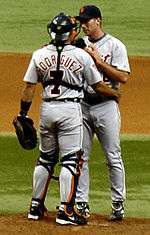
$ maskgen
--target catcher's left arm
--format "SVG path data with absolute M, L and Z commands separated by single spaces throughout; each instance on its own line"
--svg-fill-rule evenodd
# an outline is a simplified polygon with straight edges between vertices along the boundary
M 20 115 L 22 115 L 26 116 L 28 111 L 29 111 L 29 109 L 31 105 L 35 90 L 36 84 L 31 83 L 27 82 L 26 84 L 25 82 L 25 86 L 22 92 L 21 100 L 20 109 Z

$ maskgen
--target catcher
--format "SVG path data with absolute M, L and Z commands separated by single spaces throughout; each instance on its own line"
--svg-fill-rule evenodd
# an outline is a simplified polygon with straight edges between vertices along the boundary
M 75 201 L 75 197 L 83 154 L 82 145 L 83 128 L 82 123 L 82 115 L 80 101 L 83 97 L 83 90 L 84 78 L 86 78 L 88 84 L 90 84 L 96 92 L 104 94 L 108 96 L 112 96 L 117 99 L 118 95 L 117 91 L 108 88 L 103 82 L 100 74 L 97 69 L 91 56 L 83 50 L 72 45 L 78 33 L 78 25 L 74 19 L 60 12 L 48 25 L 48 32 L 52 39 L 49 45 L 37 50 L 33 54 L 28 68 L 24 78 L 25 84 L 21 99 L 21 110 L 18 118 L 22 120 L 28 120 L 26 116 L 31 105 L 37 82 L 41 82 L 43 88 L 42 101 L 40 111 L 39 140 L 40 141 L 39 150 L 40 154 L 35 167 L 33 177 L 33 191 L 30 209 L 28 215 L 28 219 L 37 220 L 42 218 L 46 209 L 44 205 L 47 189 L 53 174 L 55 165 L 58 161 L 58 148 L 62 157 L 60 161 L 62 166 L 60 173 L 60 198 L 61 202 L 57 212 L 56 221 L 58 224 L 65 225 L 69 224 L 78 225 L 82 225 L 87 223 L 86 219 L 76 213 L 74 209 Z M 15 117 L 14 124 L 17 119 Z

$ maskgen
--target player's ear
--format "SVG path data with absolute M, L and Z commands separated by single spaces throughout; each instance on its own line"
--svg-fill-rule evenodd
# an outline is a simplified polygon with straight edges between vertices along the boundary
M 70 33 L 70 39 L 71 43 L 75 43 L 74 42 L 78 34 L 77 30 L 75 29 L 73 29 Z
M 99 17 L 97 18 L 96 18 L 98 25 L 100 25 L 101 27 L 102 21 Z

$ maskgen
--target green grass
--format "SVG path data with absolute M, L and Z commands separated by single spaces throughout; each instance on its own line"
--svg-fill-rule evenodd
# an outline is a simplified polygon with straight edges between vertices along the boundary
M 1 0 L 0 15 L 0 52 L 18 52 L 20 53 L 25 52 L 29 53 L 38 48 L 44 43 L 49 41 L 46 26 L 49 20 L 57 14 L 62 11 L 72 15 L 77 15 L 80 7 L 89 3 L 87 0 L 78 0 L 73 2 L 68 0 L 44 0 L 46 1 L 38 0 L 18 0 Z M 150 42 L 149 44 L 150 32 L 149 28 L 150 22 L 150 13 L 149 15 L 150 4 L 150 0 L 118 0 L 114 1 L 108 0 L 91 0 L 89 4 L 94 4 L 100 7 L 102 11 L 104 30 L 121 39 L 127 46 L 129 55 L 141 55 L 150 56 Z
M 0 213 L 11 213 L 27 211 L 32 193 L 32 175 L 33 171 L 38 155 L 38 150 L 37 148 L 33 150 L 29 151 L 22 149 L 17 140 L 13 135 L 8 137 L 2 135 L 0 138 L 0 147 L 1 151 L 0 164 L 1 168 L 0 175 Z M 58 186 L 58 182 L 52 181 L 51 185 L 53 190 L 49 194 L 51 198 L 50 201 L 50 209 L 56 209 L 52 206 L 59 204 L 59 195 Z M 56 172 L 60 169 L 56 168 Z M 57 199 L 57 204 L 56 202 Z
M 130 140 L 124 138 L 121 142 L 123 159 L 124 161 L 126 173 L 127 199 L 126 200 L 126 216 L 137 217 L 150 217 L 149 212 L 150 208 L 149 201 L 150 188 L 149 179 L 150 176 L 149 171 L 150 166 L 149 159 L 149 153 L 150 139 L 136 140 Z M 90 163 L 90 174 L 92 175 L 91 180 L 91 184 L 90 201 L 94 212 L 108 214 L 110 209 L 111 197 L 110 199 L 111 194 L 110 192 L 109 185 L 107 169 L 103 155 L 102 151 L 97 141 L 95 140 L 91 158 Z
M 38 154 L 38 149 L 30 151 L 23 150 L 18 143 L 16 138 L 13 136 L 9 136 L 0 135 L 0 146 L 1 152 L 0 163 L 1 167 L 0 176 L 0 210 L 1 214 L 23 212 L 27 212 L 29 205 L 32 192 L 32 173 Z M 149 158 L 150 137 L 139 138 L 137 137 L 132 139 L 124 136 L 121 140 L 122 153 L 126 171 L 127 198 L 126 203 L 126 216 L 135 217 L 150 217 L 149 213 L 150 209 L 149 199 L 150 191 L 150 187 L 149 180 L 150 176 L 149 171 L 150 167 Z M 109 186 L 107 166 L 100 146 L 97 140 L 95 138 L 90 160 L 90 174 L 91 178 L 90 191 L 90 202 L 91 210 L 93 213 L 106 214 L 110 213 L 111 195 Z M 46 200 L 46 204 L 50 211 L 54 211 L 57 204 L 59 204 L 59 189 L 57 181 L 52 181 L 50 185 Z M 60 167 L 57 165 L 56 171 L 56 175 L 59 173 Z

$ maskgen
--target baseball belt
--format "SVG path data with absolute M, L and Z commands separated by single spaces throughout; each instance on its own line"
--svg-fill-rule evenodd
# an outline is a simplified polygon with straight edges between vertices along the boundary
M 84 96 L 83 101 L 88 104 L 91 105 L 96 105 L 106 101 L 113 100 L 115 100 L 114 97 L 108 97 L 102 96 L 95 94 L 97 95 L 90 94 L 86 92 L 84 92 Z
M 80 98 L 64 98 L 60 99 L 50 98 L 43 98 L 43 101 L 48 102 L 54 101 L 65 102 L 69 101 L 74 102 L 80 102 L 83 100 Z

